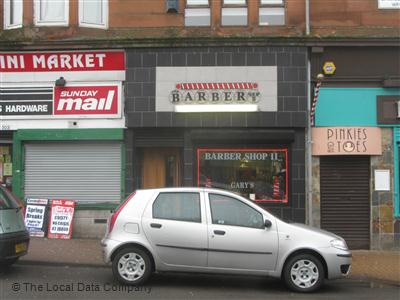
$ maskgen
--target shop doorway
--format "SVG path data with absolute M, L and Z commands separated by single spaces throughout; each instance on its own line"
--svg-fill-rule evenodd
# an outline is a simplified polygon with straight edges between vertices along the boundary
M 369 249 L 370 241 L 370 156 L 325 156 L 320 158 L 321 210 L 321 228 L 337 234 L 343 237 L 346 241 L 350 249 Z
M 182 182 L 181 169 L 181 153 L 179 148 L 142 148 L 143 159 L 141 179 L 141 188 L 151 188 L 174 187 L 180 187 Z

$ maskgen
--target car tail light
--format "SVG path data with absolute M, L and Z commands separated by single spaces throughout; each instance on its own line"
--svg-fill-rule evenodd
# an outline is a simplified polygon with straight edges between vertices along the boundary
M 110 219 L 109 225 L 109 229 L 108 232 L 110 233 L 112 230 L 118 217 L 118 216 L 123 209 L 128 203 L 130 200 L 134 198 L 135 194 L 136 193 L 133 193 L 118 207 L 112 215 Z

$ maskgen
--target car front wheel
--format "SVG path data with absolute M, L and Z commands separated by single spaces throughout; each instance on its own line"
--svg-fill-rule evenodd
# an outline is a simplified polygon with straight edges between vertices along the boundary
M 289 260 L 285 266 L 283 276 L 285 282 L 288 287 L 292 290 L 298 292 L 311 292 L 315 291 L 320 288 L 323 282 L 325 276 L 325 272 L 322 264 L 320 260 L 314 256 L 309 254 L 301 254 L 295 256 Z
M 152 272 L 151 260 L 149 256 L 146 252 L 141 249 L 133 247 L 123 249 L 117 253 L 112 263 L 112 267 L 114 276 L 122 283 L 130 285 L 141 285 L 145 283 L 149 278 Z

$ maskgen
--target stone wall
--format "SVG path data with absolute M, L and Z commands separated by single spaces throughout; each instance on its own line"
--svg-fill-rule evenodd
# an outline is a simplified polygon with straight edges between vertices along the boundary
M 372 156 L 371 159 L 371 225 L 371 249 L 390 249 L 395 247 L 394 240 L 394 213 L 393 209 L 394 201 L 394 183 L 393 176 L 394 172 L 393 163 L 394 160 L 393 155 L 393 132 L 391 128 L 382 128 L 382 156 Z M 375 191 L 375 177 L 374 172 L 379 169 L 386 170 L 390 170 L 391 178 L 390 186 L 392 190 L 388 191 Z

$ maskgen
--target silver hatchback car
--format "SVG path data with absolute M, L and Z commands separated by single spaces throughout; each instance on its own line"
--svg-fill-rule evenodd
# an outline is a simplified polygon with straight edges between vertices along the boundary
M 102 241 L 105 263 L 111 263 L 114 276 L 124 284 L 139 285 L 144 284 L 153 272 L 169 271 L 260 275 L 281 278 L 291 290 L 301 292 L 311 292 L 317 290 L 323 283 L 324 279 L 334 279 L 344 277 L 349 273 L 352 255 L 343 239 L 335 234 L 300 224 L 288 224 L 272 215 L 251 201 L 233 193 L 221 190 L 205 188 L 165 188 L 159 189 L 138 190 L 127 198 L 116 210 L 109 220 L 107 233 Z

